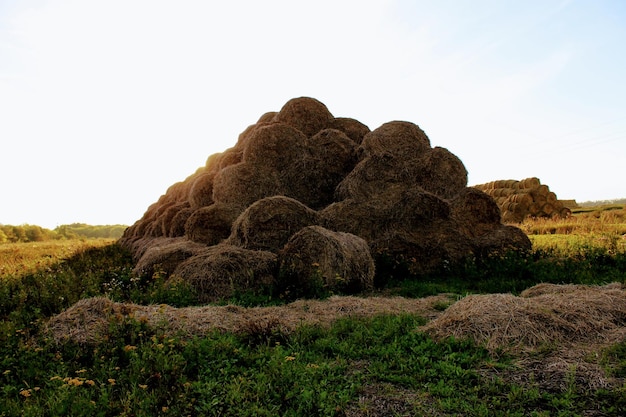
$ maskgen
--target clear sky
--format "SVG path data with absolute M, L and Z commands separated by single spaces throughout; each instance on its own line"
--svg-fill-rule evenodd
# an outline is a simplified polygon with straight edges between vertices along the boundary
M 98 0 L 0 0 L 0 224 L 35 224 L 50 228 L 66 223 L 133 224 L 170 185 L 185 178 L 205 163 L 207 156 L 235 145 L 238 134 L 268 111 L 276 111 L 291 98 L 308 95 L 322 101 L 335 116 L 355 118 L 373 129 L 392 119 L 416 122 L 430 137 L 432 145 L 448 148 L 463 161 L 469 173 L 469 185 L 500 179 L 520 179 L 536 176 L 562 199 L 599 200 L 626 197 L 626 0 L 463 0 L 367 1 L 318 0 L 314 1 Z

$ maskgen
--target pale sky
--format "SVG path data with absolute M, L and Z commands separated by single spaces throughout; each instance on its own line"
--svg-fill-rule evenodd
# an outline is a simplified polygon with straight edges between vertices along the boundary
M 537 177 L 561 198 L 582 201 L 626 198 L 626 0 L 415 0 L 217 1 L 199 0 L 0 0 L 0 224 L 34 224 L 50 228 L 69 223 L 132 224 L 174 183 L 193 173 L 210 155 L 235 145 L 238 134 L 268 111 L 278 111 L 291 97 L 310 96 L 322 101 L 335 116 L 356 118 L 373 130 L 387 121 L 404 120 L 416 123 L 429 135 L 432 145 L 446 147 L 463 161 L 469 173 L 469 185 L 504 179 Z

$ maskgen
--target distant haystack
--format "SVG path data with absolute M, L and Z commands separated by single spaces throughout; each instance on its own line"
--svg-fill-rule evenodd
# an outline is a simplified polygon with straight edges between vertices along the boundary
M 520 181 L 514 180 L 499 180 L 490 182 L 485 184 L 475 185 L 474 188 L 478 189 L 492 197 L 500 208 L 502 215 L 502 220 L 507 223 L 519 223 L 528 217 L 545 217 L 549 218 L 553 217 L 568 218 L 571 214 L 570 203 L 558 200 L 555 193 L 550 191 L 549 187 L 540 183 L 539 179 L 535 177 L 531 177 Z
M 485 193 L 467 187 L 467 172 L 462 162 L 447 149 L 431 146 L 430 140 L 419 126 L 405 121 L 391 121 L 372 131 L 355 119 L 334 117 L 323 103 L 303 96 L 287 102 L 280 111 L 266 113 L 240 134 L 235 146 L 208 158 L 205 165 L 184 180 L 171 186 L 122 237 L 120 243 L 131 250 L 137 262 L 136 273 L 154 273 L 156 267 L 191 282 L 206 300 L 275 283 L 289 276 L 293 283 L 279 283 L 285 287 L 310 286 L 309 277 L 320 276 L 322 285 L 333 290 L 352 292 L 371 288 L 374 274 L 373 260 L 383 257 L 409 263 L 414 273 L 429 273 L 445 263 L 461 262 L 465 257 L 530 248 L 530 241 L 519 229 L 503 226 L 497 205 Z

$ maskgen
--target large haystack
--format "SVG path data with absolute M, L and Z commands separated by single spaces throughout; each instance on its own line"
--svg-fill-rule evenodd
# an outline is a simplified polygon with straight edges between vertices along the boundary
M 548 218 L 555 217 L 566 218 L 571 215 L 571 211 L 563 201 L 558 200 L 555 193 L 550 191 L 549 187 L 540 183 L 539 179 L 535 177 L 531 177 L 520 181 L 514 180 L 499 180 L 473 186 L 480 190 L 493 197 L 500 208 L 503 221 L 507 223 L 519 223 L 528 217 L 544 217 Z
M 312 260 L 328 270 L 321 275 L 336 274 L 352 284 L 343 286 L 344 291 L 371 287 L 372 258 L 384 257 L 411 263 L 411 270 L 417 273 L 427 273 L 446 263 L 461 261 L 464 257 L 530 247 L 530 241 L 516 229 L 503 227 L 490 198 L 479 191 L 468 191 L 466 170 L 461 161 L 446 148 L 431 146 L 430 139 L 418 125 L 404 121 L 389 122 L 372 131 L 359 121 L 349 118 L 335 118 L 322 102 L 303 96 L 287 102 L 280 111 L 266 113 L 242 133 L 233 147 L 208 158 L 205 165 L 184 180 L 171 186 L 123 236 L 120 243 L 129 248 L 140 263 L 135 272 L 150 272 L 159 261 L 186 258 L 176 270 L 200 289 L 208 300 L 226 292 L 200 283 L 204 275 L 212 283 L 218 275 L 231 276 L 233 283 L 243 282 L 226 270 L 228 262 L 218 262 L 204 254 L 173 250 L 163 258 L 155 247 L 169 247 L 163 239 L 192 241 L 214 252 L 229 248 L 228 253 L 244 264 L 246 255 L 256 264 L 259 253 L 295 257 L 294 242 L 310 251 L 318 242 L 328 263 Z M 291 275 L 295 285 L 302 280 L 294 271 L 276 270 L 273 279 Z M 315 244 L 310 240 L 288 240 L 321 230 Z M 302 274 L 310 274 L 309 266 L 299 268 Z M 307 228 L 320 225 L 325 229 Z

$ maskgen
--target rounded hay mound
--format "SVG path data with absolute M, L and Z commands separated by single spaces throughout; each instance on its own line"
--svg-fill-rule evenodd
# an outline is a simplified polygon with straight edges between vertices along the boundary
M 501 225 L 492 231 L 477 237 L 472 241 L 476 248 L 474 252 L 479 257 L 485 258 L 491 256 L 504 255 L 508 252 L 513 251 L 530 251 L 532 247 L 532 243 L 526 234 L 519 228 L 507 225 Z
M 431 148 L 430 141 L 426 134 L 416 125 L 410 122 L 400 121 L 388 122 L 364 136 L 361 147 L 364 156 L 376 155 L 380 156 L 389 155 L 405 159 L 416 155 L 420 155 L 427 150 Z
M 355 119 L 334 117 L 322 102 L 306 96 L 288 101 L 279 112 L 267 112 L 241 133 L 233 147 L 207 158 L 206 163 L 183 181 L 173 184 L 120 239 L 120 243 L 131 250 L 135 261 L 141 261 L 136 271 L 153 268 L 160 262 L 171 262 L 170 271 L 181 258 L 189 256 L 177 266 L 205 264 L 186 276 L 198 283 L 200 274 L 212 277 L 209 281 L 221 283 L 210 269 L 221 267 L 216 253 L 202 258 L 177 246 L 179 237 L 207 247 L 231 248 L 230 253 L 234 259 L 266 253 L 292 255 L 293 239 L 305 248 L 316 242 L 327 252 L 323 261 L 310 261 L 326 268 L 322 272 L 329 280 L 338 275 L 345 283 L 323 282 L 323 286 L 343 291 L 369 288 L 373 269 L 371 259 L 408 263 L 415 273 L 430 273 L 464 258 L 529 248 L 531 243 L 519 229 L 503 227 L 495 205 L 507 198 L 508 212 L 516 214 L 528 209 L 557 213 L 556 197 L 536 180 L 493 182 L 488 188 L 508 189 L 495 193 L 496 203 L 484 194 L 467 188 L 467 172 L 461 160 L 444 147 L 431 147 L 429 138 L 418 125 L 405 121 L 388 122 L 373 130 Z M 311 284 L 290 272 L 295 283 Z M 313 274 L 309 267 L 300 266 L 302 274 Z M 535 206 L 523 207 L 524 199 L 533 201 Z M 168 247 L 171 252 L 159 253 L 158 247 Z M 297 233 L 316 236 L 308 241 Z M 509 192 L 514 186 L 523 191 Z
M 254 202 L 263 198 L 282 194 L 280 181 L 276 170 L 243 162 L 229 166 L 219 171 L 214 180 L 213 193 L 214 202 L 237 207 L 242 211 Z
M 156 272 L 165 276 L 170 276 L 181 262 L 207 249 L 206 245 L 190 241 L 184 238 L 176 238 L 174 239 L 164 239 L 160 242 L 148 248 L 135 265 L 132 273 L 136 276 L 143 276 L 152 277 Z
M 307 155 L 300 164 L 296 163 L 295 169 L 291 170 L 282 178 L 282 182 L 287 190 L 288 195 L 293 196 L 314 209 L 321 209 L 334 201 L 335 190 L 338 185 L 353 169 L 357 161 L 357 145 L 344 133 L 335 129 L 324 129 L 309 139 Z
M 173 275 L 182 279 L 193 286 L 197 292 L 199 300 L 203 302 L 209 302 L 229 298 L 239 292 L 258 291 L 273 285 L 275 280 L 277 265 L 277 255 L 271 252 L 250 250 L 230 245 L 220 244 L 211 247 L 179 264 L 173 273 Z
M 193 182 L 189 191 L 188 201 L 191 208 L 196 209 L 202 207 L 209 206 L 214 203 L 213 198 L 213 185 L 216 173 L 214 172 L 206 172 L 199 175 Z
M 508 294 L 469 295 L 451 306 L 438 318 L 428 324 L 421 329 L 437 338 L 469 338 L 493 351 L 516 349 L 533 349 L 547 343 L 569 344 L 601 341 L 611 336 L 613 331 L 623 326 L 626 315 L 626 294 L 623 290 L 610 287 L 579 286 L 562 291 L 555 285 L 549 293 L 544 290 L 530 297 L 518 297 Z M 533 293 L 532 287 L 529 292 Z
M 239 207 L 225 204 L 214 204 L 207 207 L 203 207 L 196 210 L 190 215 L 185 225 L 185 236 L 192 241 L 202 243 L 209 245 L 215 245 L 219 243 L 230 235 L 231 226 L 241 211 Z
M 321 130 L 330 127 L 334 119 L 333 116 L 325 105 L 319 101 L 315 99 L 307 97 L 302 97 L 289 100 L 274 117 L 273 121 L 286 124 L 293 127 L 306 135 L 307 137 L 311 137 Z
M 280 196 L 275 196 L 262 199 L 252 204 L 237 218 L 232 227 L 232 231 L 226 243 L 248 249 L 259 250 L 266 250 L 276 252 L 284 246 L 292 235 L 307 226 L 319 224 L 319 217 L 318 213 L 296 200 L 288 197 Z
M 357 120 L 351 118 L 341 117 L 336 117 L 332 122 L 330 127 L 341 131 L 345 133 L 355 144 L 360 145 L 365 135 L 367 135 L 371 130 L 365 125 Z
M 295 128 L 286 124 L 278 123 L 261 127 L 252 132 L 245 144 L 243 154 L 243 161 L 247 163 L 281 170 L 290 166 L 293 161 L 300 158 L 306 154 L 306 147 L 307 137 L 301 132 Z
M 483 235 L 492 231 L 500 226 L 500 209 L 492 197 L 477 189 L 471 188 L 467 188 L 462 191 L 454 198 L 450 200 L 450 204 L 452 216 L 458 223 L 460 232 L 471 238 Z
M 445 148 L 436 147 L 429 151 L 426 151 L 422 157 L 414 164 L 415 173 L 413 174 L 418 185 L 430 192 L 443 198 L 452 198 L 467 187 L 467 177 L 468 173 L 460 159 Z
M 347 233 L 331 231 L 319 226 L 310 226 L 304 228 L 291 237 L 279 255 L 281 286 L 286 287 L 287 291 L 305 295 L 318 293 L 322 291 L 339 291 L 347 293 L 354 293 L 372 288 L 374 276 L 374 262 L 372 258 L 366 241 L 358 236 Z

